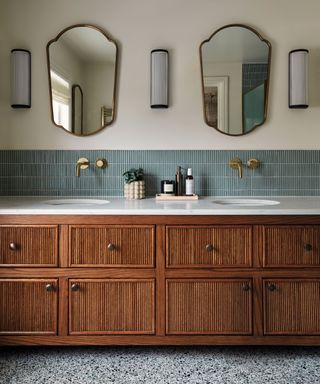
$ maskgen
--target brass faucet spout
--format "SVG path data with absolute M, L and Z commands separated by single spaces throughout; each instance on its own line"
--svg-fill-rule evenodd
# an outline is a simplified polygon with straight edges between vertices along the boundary
M 233 169 L 237 169 L 239 173 L 239 177 L 242 178 L 243 176 L 243 172 L 242 163 L 241 159 L 237 158 L 233 159 L 232 158 L 229 162 L 229 166 Z
M 76 176 L 79 177 L 80 177 L 80 172 L 82 168 L 83 170 L 88 168 L 90 164 L 89 160 L 86 158 L 81 158 L 77 161 L 76 168 Z

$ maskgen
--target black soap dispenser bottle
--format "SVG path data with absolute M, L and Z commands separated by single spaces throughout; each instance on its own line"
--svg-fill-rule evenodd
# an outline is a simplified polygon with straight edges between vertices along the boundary
M 177 169 L 175 177 L 176 191 L 176 196 L 182 196 L 183 194 L 183 175 L 181 171 L 181 166 L 178 166 Z

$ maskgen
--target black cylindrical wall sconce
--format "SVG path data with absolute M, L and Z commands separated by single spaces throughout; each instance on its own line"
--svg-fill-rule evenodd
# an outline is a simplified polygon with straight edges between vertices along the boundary
M 12 49 L 11 52 L 11 108 L 31 108 L 31 55 L 30 51 L 23 49 Z
M 289 108 L 294 108 L 299 109 L 308 108 L 309 104 L 308 97 L 308 71 L 309 51 L 306 49 L 296 49 L 289 52 Z
M 168 59 L 168 51 L 163 49 L 156 49 L 151 51 L 151 85 L 150 104 L 151 108 L 168 108 L 168 68 L 169 64 Z

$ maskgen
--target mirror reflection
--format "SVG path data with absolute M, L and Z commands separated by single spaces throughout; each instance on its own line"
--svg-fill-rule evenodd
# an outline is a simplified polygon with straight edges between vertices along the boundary
M 267 105 L 269 82 L 271 51 L 271 46 L 269 42 L 261 37 L 256 31 L 247 26 L 238 24 L 223 27 L 216 31 L 209 39 L 204 41 L 200 47 L 204 116 L 207 124 L 225 134 L 235 136 L 243 135 L 248 133 L 265 122 L 267 111 Z
M 89 25 L 79 25 L 66 28 L 54 39 L 48 43 L 47 50 L 52 119 L 57 126 L 61 127 L 70 133 L 80 136 L 86 136 L 96 133 L 113 122 L 115 114 L 115 102 L 117 55 L 117 45 L 99 28 Z

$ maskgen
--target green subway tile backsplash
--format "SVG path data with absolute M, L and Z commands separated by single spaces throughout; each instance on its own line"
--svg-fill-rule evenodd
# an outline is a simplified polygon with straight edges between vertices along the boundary
M 192 167 L 195 180 L 195 192 L 204 196 L 320 196 L 320 150 L 207 150 L 161 150 L 150 151 L 120 150 L 107 151 L 101 150 L 1 150 L 0 155 L 0 195 L 43 196 L 123 196 L 123 182 L 122 173 L 132 167 L 142 167 L 145 172 L 146 187 L 148 196 L 154 196 L 160 189 L 160 180 L 165 179 L 174 179 L 176 166 L 180 165 L 185 168 Z M 232 157 L 240 157 L 244 164 L 250 158 L 255 157 L 261 161 L 261 167 L 254 171 L 244 168 L 243 179 L 239 179 L 237 171 L 229 168 L 228 163 Z M 76 161 L 81 157 L 87 157 L 91 163 L 89 169 L 82 171 L 79 179 L 75 175 L 75 169 Z M 105 157 L 108 162 L 108 167 L 103 170 L 97 169 L 94 164 L 97 157 Z

